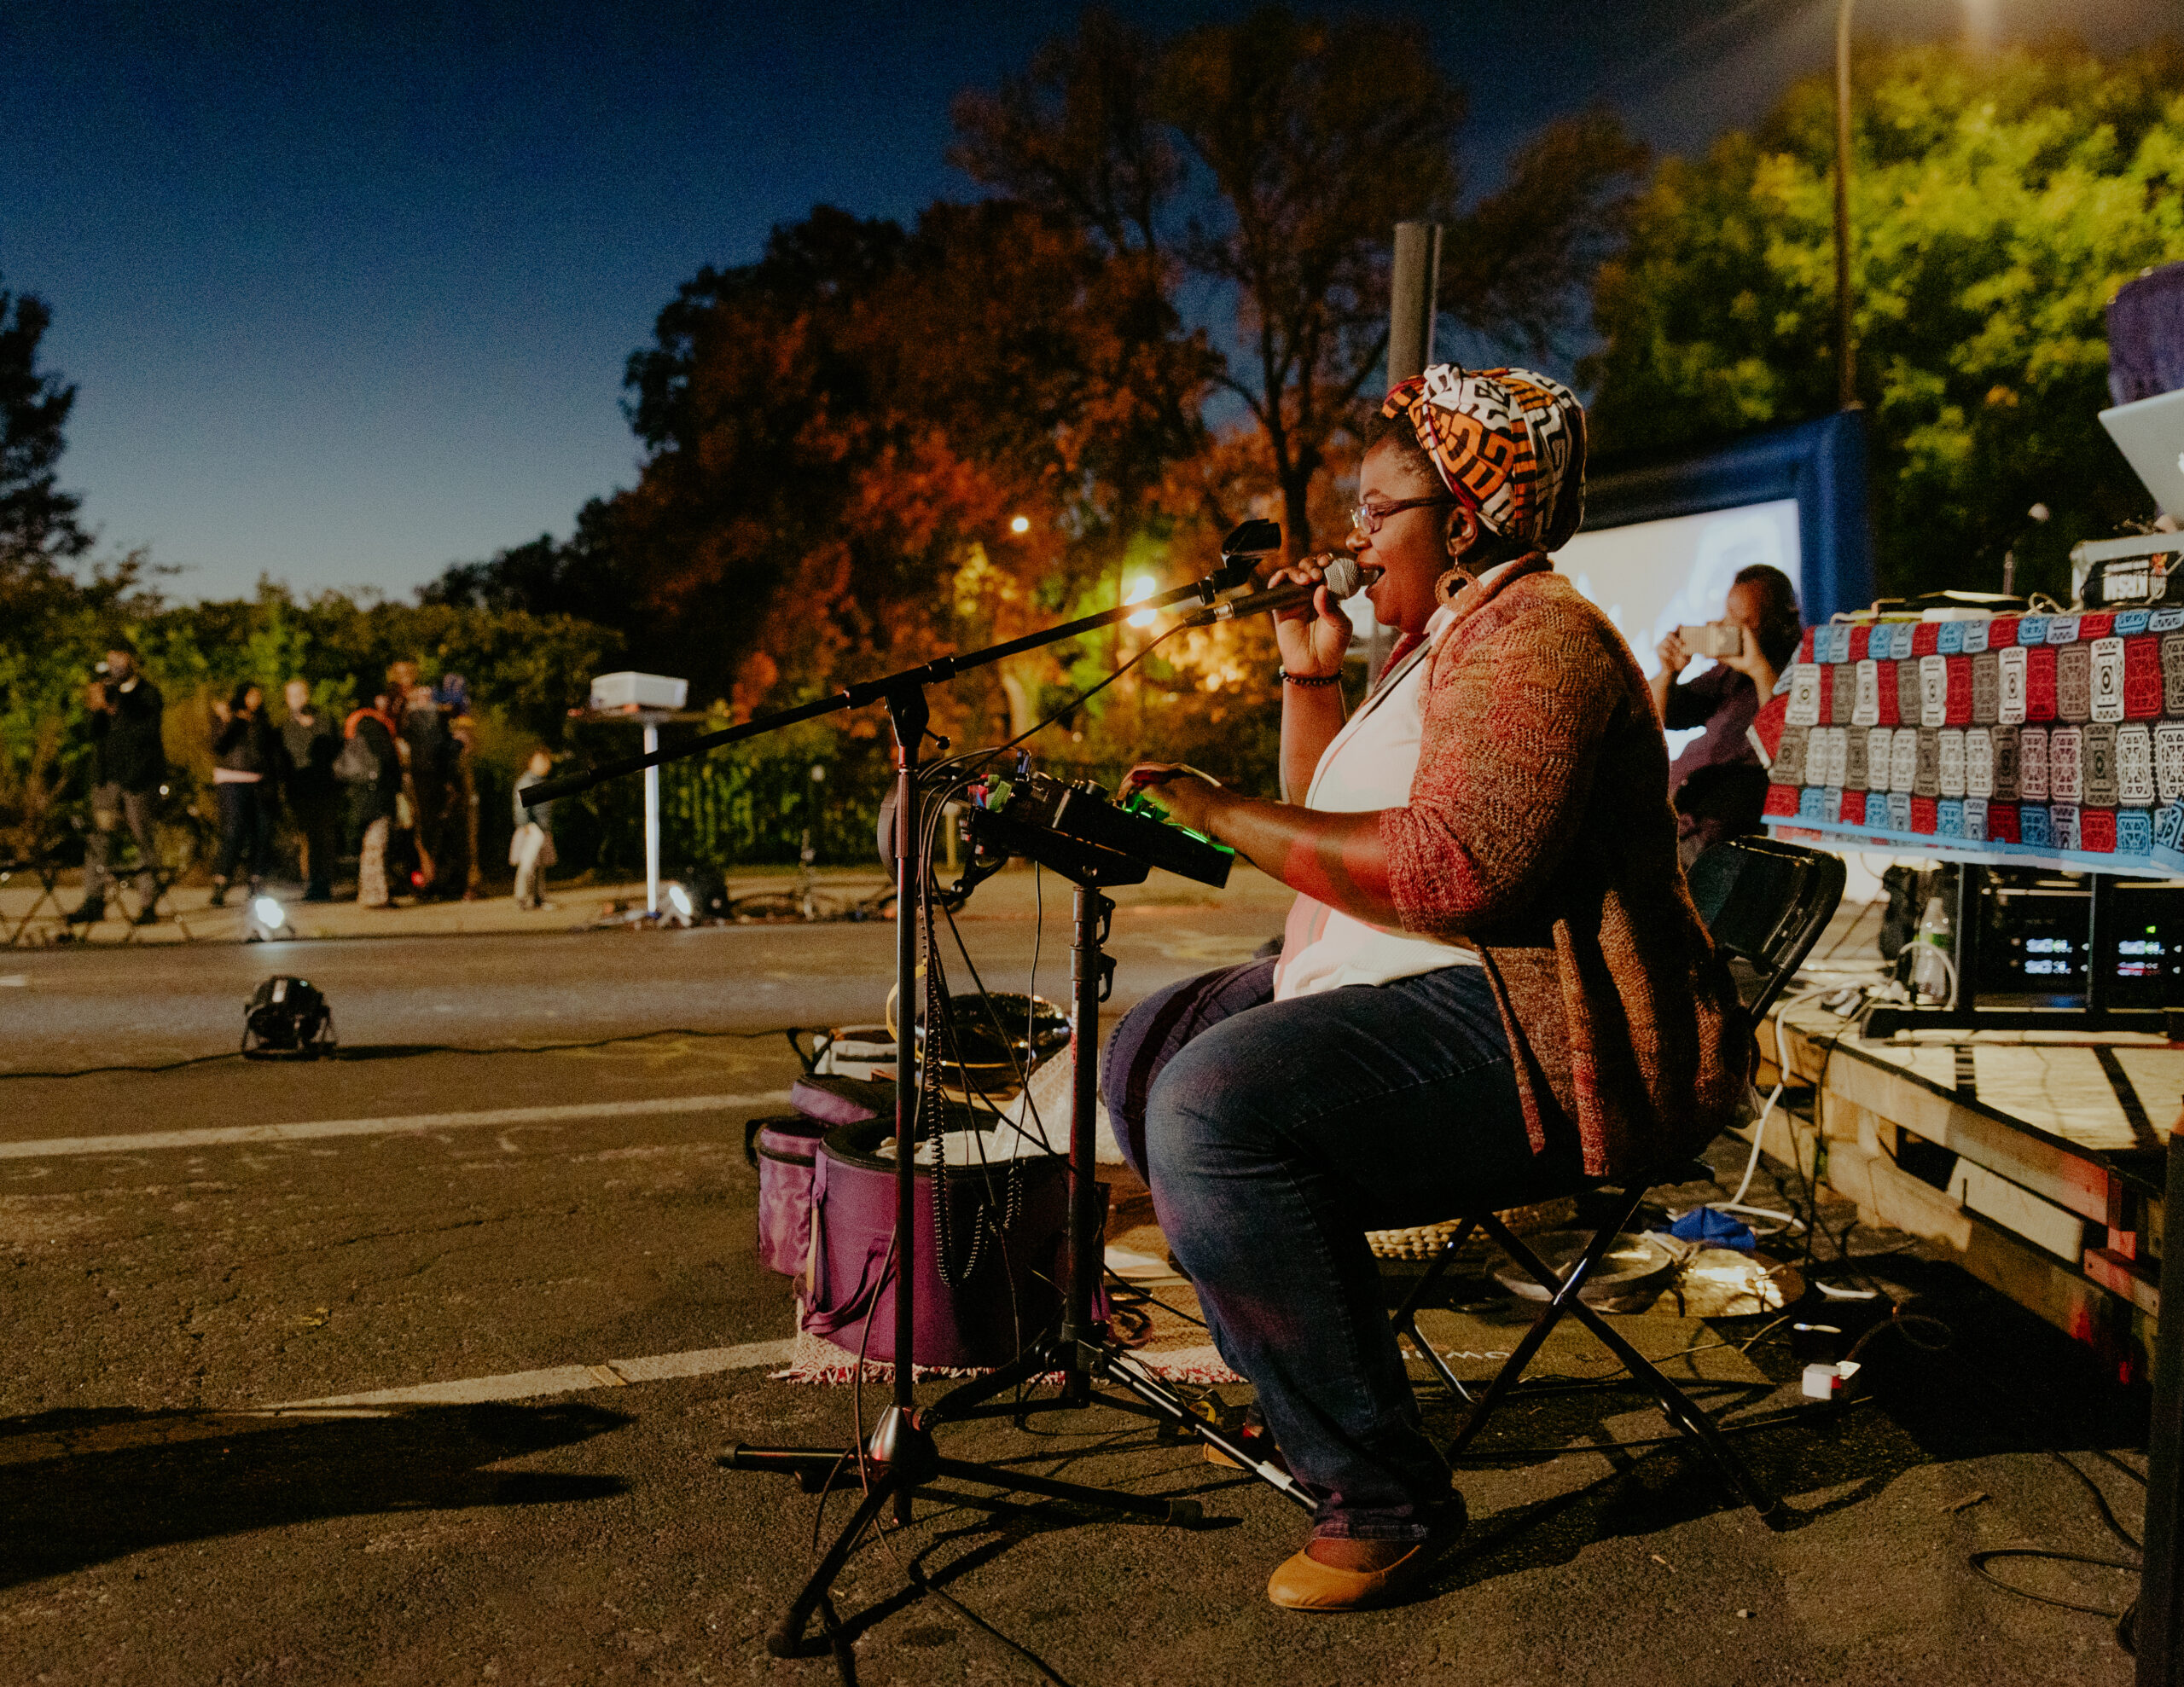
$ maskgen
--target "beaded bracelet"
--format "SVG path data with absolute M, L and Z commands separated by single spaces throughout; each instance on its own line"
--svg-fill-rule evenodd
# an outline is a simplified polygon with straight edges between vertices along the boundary
M 1317 676 L 1304 676 L 1289 674 L 1285 670 L 1277 670 L 1279 680 L 1287 684 L 1304 687 L 1318 687 L 1339 684 L 1341 675 L 1339 672 Z

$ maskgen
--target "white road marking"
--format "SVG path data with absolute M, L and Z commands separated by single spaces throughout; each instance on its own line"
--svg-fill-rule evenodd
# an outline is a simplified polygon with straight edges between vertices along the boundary
M 772 1365 L 788 1361 L 795 1345 L 792 1340 L 776 1340 L 728 1348 L 696 1350 L 590 1365 L 573 1365 L 279 1404 L 260 1410 L 285 1412 L 317 1409 L 402 1405 L 455 1405 L 510 1400 Z
M 0 1159 L 65 1157 L 205 1147 L 380 1133 L 426 1133 L 461 1128 L 503 1127 L 607 1117 L 638 1116 L 730 1110 L 786 1102 L 788 1091 L 773 1090 L 749 1094 L 686 1096 L 374 1118 L 363 1118 L 0 1142 Z

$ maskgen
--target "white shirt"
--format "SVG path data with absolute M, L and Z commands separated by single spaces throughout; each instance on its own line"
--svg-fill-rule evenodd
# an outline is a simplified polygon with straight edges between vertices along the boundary
M 1453 613 L 1444 606 L 1426 624 L 1424 640 L 1359 707 L 1322 752 L 1304 805 L 1324 812 L 1370 812 L 1408 804 L 1420 751 L 1426 679 L 1433 652 L 1455 623 Z M 1276 1000 L 1350 985 L 1378 985 L 1454 965 L 1481 964 L 1473 952 L 1419 936 L 1372 925 L 1300 894 L 1288 916 L 1274 989 Z

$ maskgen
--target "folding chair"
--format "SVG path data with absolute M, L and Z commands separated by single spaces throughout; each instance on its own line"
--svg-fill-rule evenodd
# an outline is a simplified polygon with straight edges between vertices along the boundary
M 1393 1316 L 1393 1324 L 1460 1400 L 1472 1400 L 1472 1412 L 1448 1450 L 1452 1458 L 1469 1446 L 1496 1406 L 1515 1387 L 1544 1340 L 1565 1315 L 1573 1316 L 1609 1348 L 1731 1490 L 1772 1526 L 1780 1517 L 1780 1503 L 1762 1487 L 1712 1421 L 1580 1295 L 1585 1284 L 1654 1187 L 1711 1174 L 1687 1160 L 1649 1168 L 1597 1189 L 1611 1195 L 1605 1217 L 1576 1261 L 1559 1274 L 1491 1212 L 1467 1213 Z M 1716 844 L 1695 861 L 1687 878 L 1693 898 L 1716 945 L 1732 962 L 1748 1022 L 1754 1032 L 1828 924 L 1840 902 L 1846 872 L 1840 858 L 1754 835 Z M 1486 1388 L 1475 1400 L 1416 1325 L 1416 1311 L 1474 1230 L 1484 1232 L 1549 1295 L 1548 1304 Z

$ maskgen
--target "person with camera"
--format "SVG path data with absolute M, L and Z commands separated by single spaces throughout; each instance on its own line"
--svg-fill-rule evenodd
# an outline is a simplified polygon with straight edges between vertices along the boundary
M 216 699 L 212 705 L 217 725 L 213 739 L 214 780 L 220 822 L 220 842 L 213 868 L 211 907 L 223 907 L 233 874 L 241 866 L 254 894 L 262 878 L 273 832 L 272 786 L 267 780 L 276 767 L 276 742 L 264 713 L 262 687 L 247 681 L 235 687 L 230 699 Z
M 1661 667 L 1650 681 L 1654 705 L 1664 730 L 1705 729 L 1671 763 L 1670 788 L 1677 815 L 1679 858 L 1686 868 L 1714 842 L 1758 830 L 1769 780 L 1747 731 L 1795 653 L 1803 634 L 1795 587 L 1780 570 L 1755 564 L 1738 571 L 1726 599 L 1723 618 L 1704 629 L 1704 641 L 1685 639 L 1688 628 L 1672 630 L 1656 647 Z M 1715 665 L 1687 683 L 1676 683 L 1685 669 L 1702 654 L 1711 657 Z
M 92 832 L 85 848 L 84 901 L 65 920 L 71 926 L 102 921 L 113 878 L 109 867 L 113 838 L 125 823 L 136 845 L 139 861 L 137 925 L 155 924 L 158 885 L 155 826 L 166 770 L 162 736 L 164 700 L 159 688 L 139 673 L 136 652 L 126 641 L 116 638 L 85 694 L 93 747 Z

